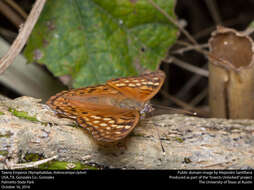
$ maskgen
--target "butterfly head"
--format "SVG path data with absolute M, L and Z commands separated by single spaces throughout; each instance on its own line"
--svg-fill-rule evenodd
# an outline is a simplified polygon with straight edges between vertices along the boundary
M 147 113 L 152 112 L 154 109 L 151 104 L 147 103 L 143 106 L 145 107 L 140 111 L 141 119 L 144 119 L 146 114 Z

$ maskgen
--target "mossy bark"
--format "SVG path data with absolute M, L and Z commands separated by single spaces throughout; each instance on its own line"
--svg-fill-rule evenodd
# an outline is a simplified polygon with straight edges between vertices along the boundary
M 87 165 L 94 165 L 102 167 L 116 168 L 155 169 L 241 169 L 254 168 L 254 120 L 239 120 L 209 119 L 179 115 L 159 115 L 142 120 L 130 135 L 123 141 L 113 144 L 97 144 L 81 127 L 73 127 L 73 121 L 67 119 L 59 118 L 36 99 L 28 97 L 22 97 L 14 100 L 0 100 L 0 111 L 5 114 L 0 116 L 0 150 L 6 152 L 1 156 L 0 169 L 6 168 L 6 163 L 23 163 L 25 158 L 28 153 L 43 155 L 43 158 L 49 158 L 58 155 L 57 160 L 70 163 L 79 163 Z M 17 117 L 7 110 L 11 107 L 19 111 L 27 112 L 28 115 L 35 116 L 39 122 L 32 121 Z M 162 150 L 161 143 L 165 151 L 165 154 Z

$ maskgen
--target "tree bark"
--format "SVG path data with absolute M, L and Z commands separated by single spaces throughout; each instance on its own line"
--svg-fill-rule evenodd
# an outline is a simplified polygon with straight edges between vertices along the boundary
M 0 148 L 1 152 L 0 159 L 0 169 L 6 168 L 6 163 L 19 163 L 26 153 L 36 153 L 44 155 L 45 159 L 54 156 L 58 156 L 58 160 L 72 162 L 80 162 L 86 164 L 96 164 L 105 167 L 113 168 L 142 169 L 243 169 L 254 168 L 254 120 L 240 120 L 210 119 L 173 114 L 174 115 L 160 115 L 144 119 L 139 124 L 127 138 L 120 142 L 112 144 L 98 144 L 81 127 L 74 127 L 75 123 L 71 120 L 63 118 L 59 118 L 48 108 L 44 105 L 39 103 L 40 100 L 29 97 L 21 97 L 14 100 L 0 99 Z M 15 116 L 13 110 L 17 110 L 22 111 L 23 115 Z

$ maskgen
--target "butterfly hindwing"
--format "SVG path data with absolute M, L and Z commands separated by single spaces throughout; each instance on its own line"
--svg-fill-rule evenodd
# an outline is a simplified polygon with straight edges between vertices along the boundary
M 112 142 L 123 139 L 125 137 L 132 131 L 137 124 L 139 120 L 139 113 L 135 110 L 129 110 L 131 111 L 125 110 L 127 111 L 122 111 L 117 114 L 110 114 L 110 112 L 106 113 L 98 113 L 98 112 L 94 114 L 92 112 L 78 116 L 77 119 L 78 124 L 88 130 L 94 138 L 98 141 L 108 142 Z

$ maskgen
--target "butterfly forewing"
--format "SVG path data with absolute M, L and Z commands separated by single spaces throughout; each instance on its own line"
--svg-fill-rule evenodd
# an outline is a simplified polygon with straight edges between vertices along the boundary
M 106 83 L 125 95 L 126 96 L 130 98 L 132 98 L 139 101 L 145 102 L 151 99 L 160 89 L 165 79 L 165 75 L 164 72 L 160 71 L 155 71 L 157 72 L 153 72 L 145 74 L 135 77 L 125 77 L 117 79 L 110 80 Z
M 90 95 L 97 96 L 119 96 L 120 94 L 118 91 L 106 85 L 97 85 L 99 86 L 85 87 L 86 88 L 73 89 L 69 91 L 63 91 L 59 93 L 54 96 L 50 97 L 50 99 L 45 103 L 48 105 L 54 110 L 61 114 L 68 116 L 74 116 L 79 114 L 71 104 L 70 101 L 71 97 L 83 97 L 84 99 L 88 96 L 92 96 Z

